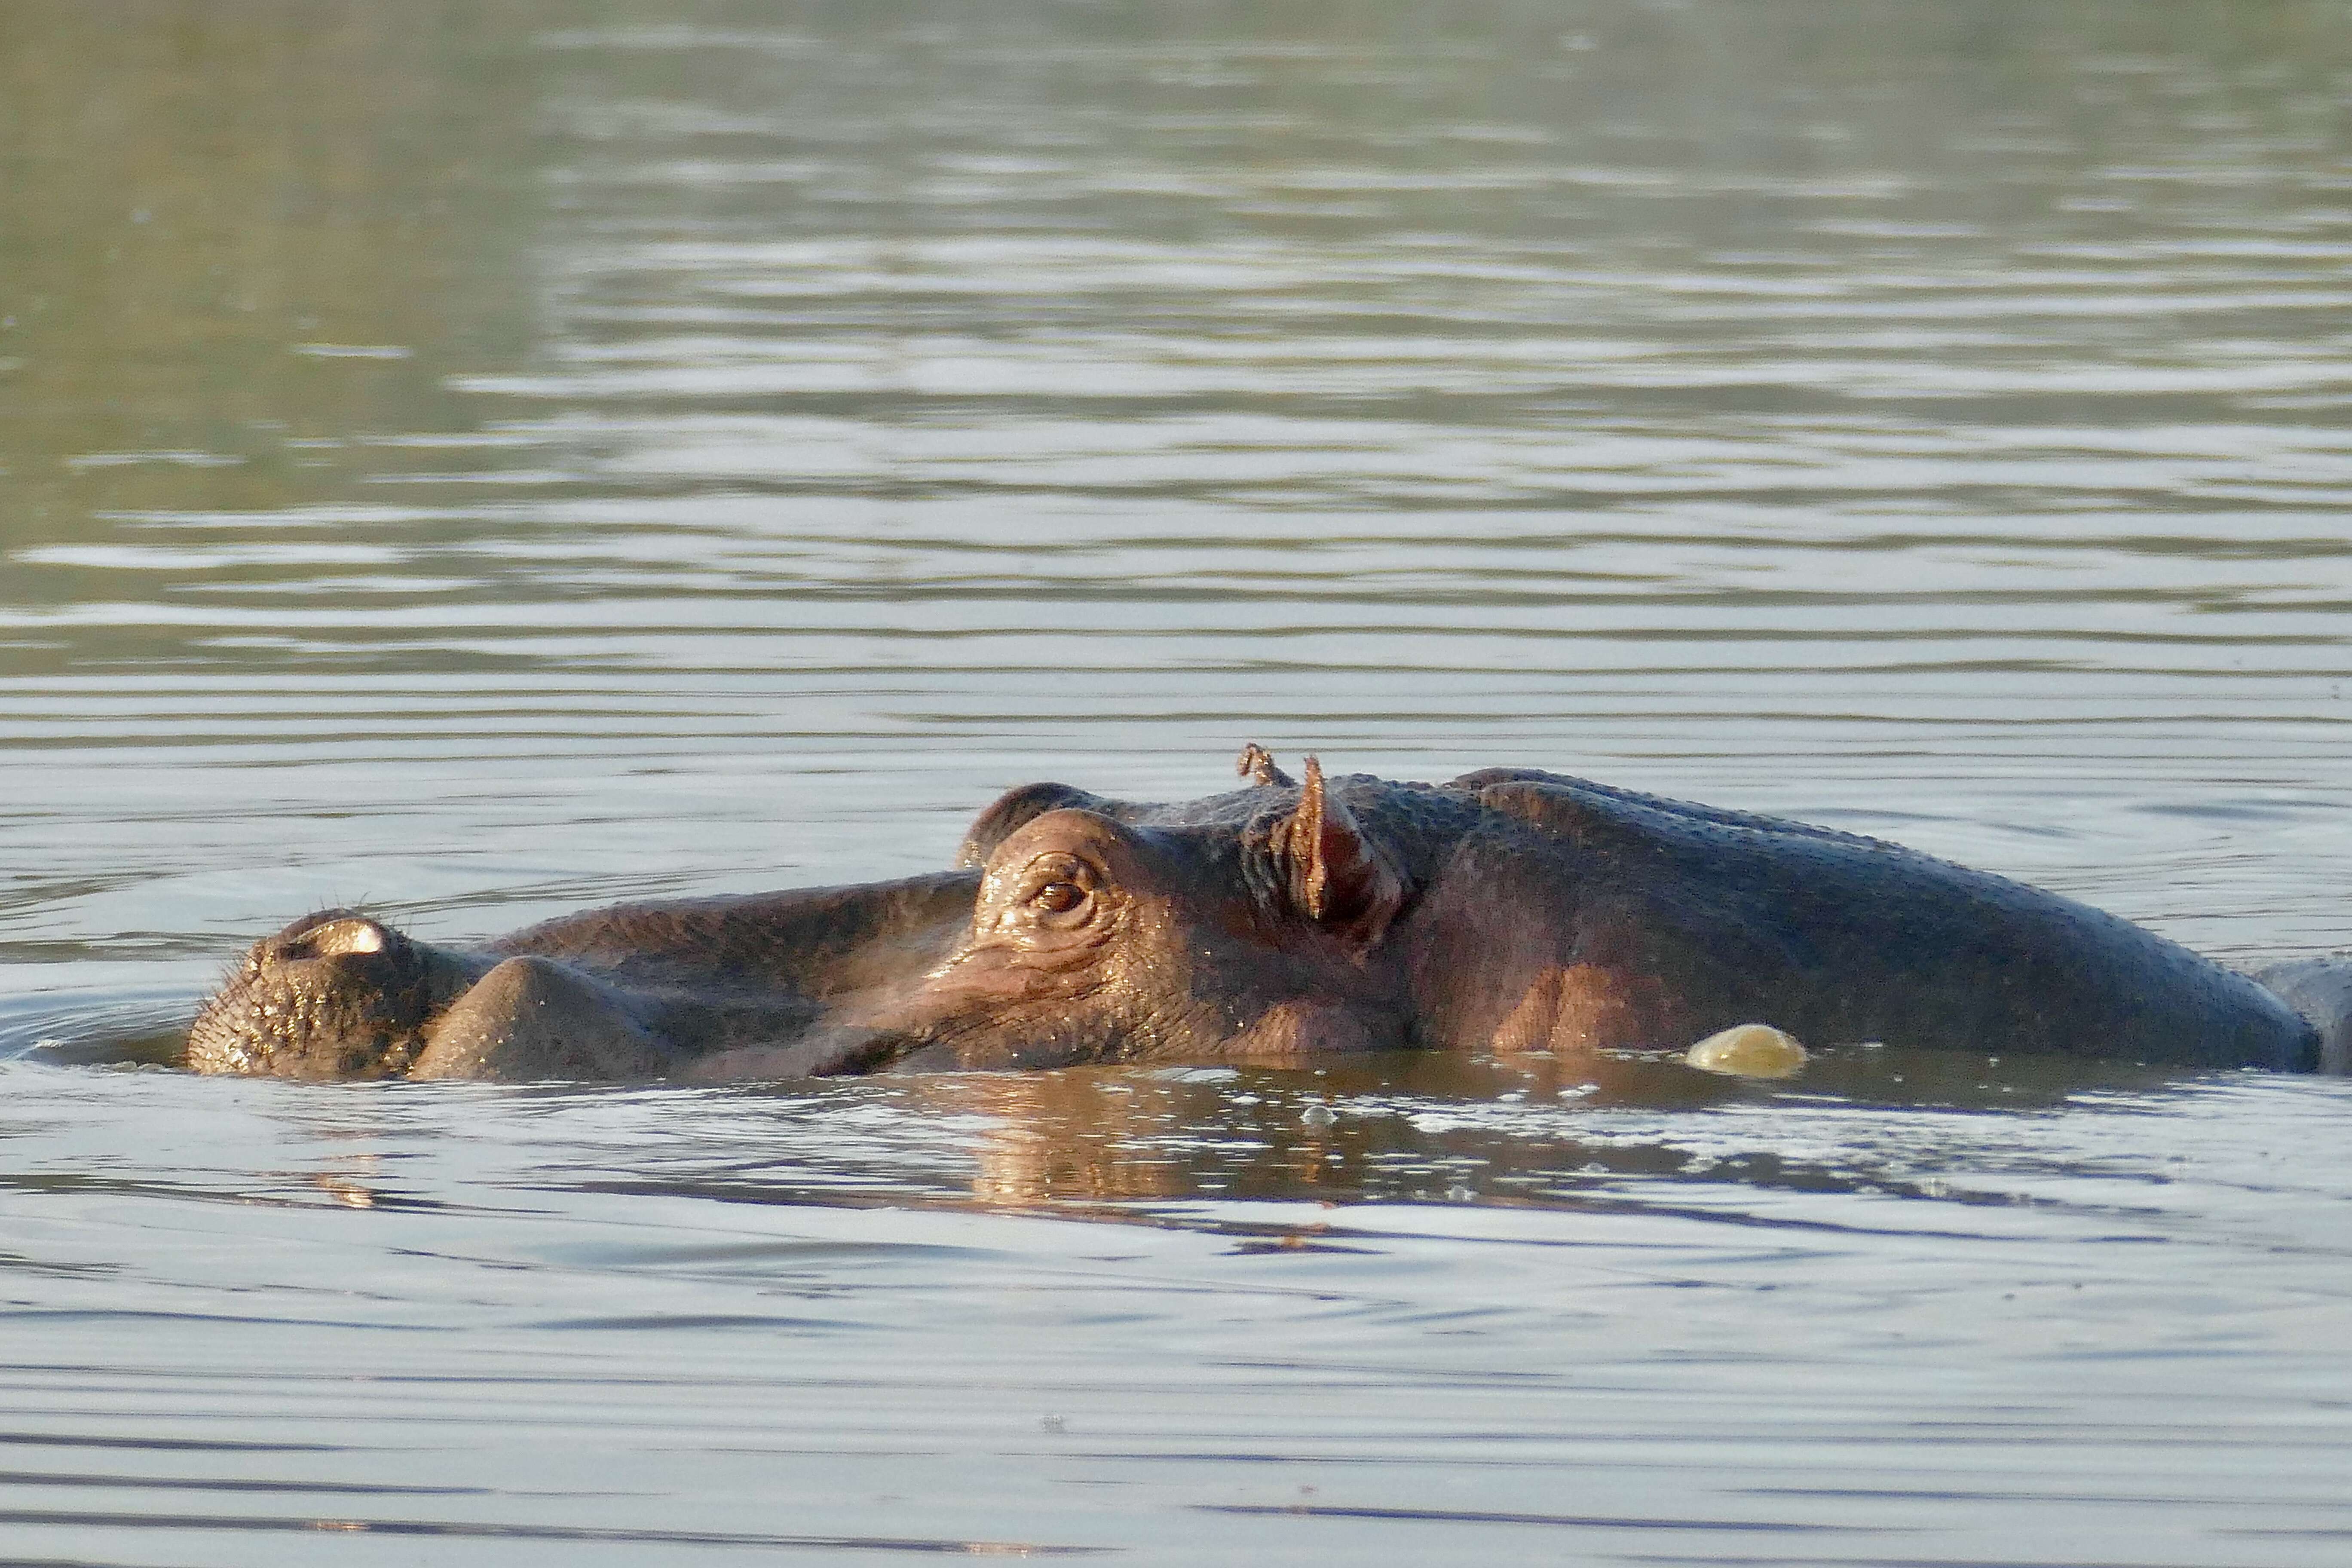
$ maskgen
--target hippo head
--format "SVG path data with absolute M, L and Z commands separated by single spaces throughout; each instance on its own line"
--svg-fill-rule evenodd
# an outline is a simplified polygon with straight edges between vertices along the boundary
M 1028 785 L 1003 797 L 977 822 L 959 858 L 983 873 L 969 931 L 941 963 L 859 1021 L 860 1046 L 831 1069 L 1041 1067 L 1108 1060 L 1285 1060 L 1406 1045 L 1396 965 L 1367 963 L 1407 899 L 1405 878 L 1309 761 L 1304 784 L 1263 781 L 1228 821 L 1170 825 L 1062 785 Z
M 192 1026 L 186 1059 L 196 1070 L 320 1079 L 394 1078 L 404 1073 L 425 1045 L 424 1025 L 475 977 L 447 954 L 415 942 L 370 918 L 342 909 L 310 915 L 254 944 Z

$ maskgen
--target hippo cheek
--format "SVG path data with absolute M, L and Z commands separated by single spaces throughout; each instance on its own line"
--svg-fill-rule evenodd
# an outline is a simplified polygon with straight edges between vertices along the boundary
M 1064 1065 L 1118 1054 L 1117 990 L 1094 964 L 1037 964 L 1034 955 L 980 950 L 961 956 L 934 973 L 904 1005 L 870 1020 L 897 1041 L 886 1065 L 901 1069 L 1024 1068 Z
M 1025 909 L 1027 889 L 1015 883 L 1003 906 L 980 910 L 971 933 L 959 950 L 904 990 L 870 998 L 867 1005 L 845 1012 L 840 1021 L 870 1032 L 858 1070 L 1044 1068 L 1160 1056 L 1209 1056 L 1235 1026 L 1230 1010 L 1199 996 L 1184 951 L 1189 931 L 1159 898 L 1108 887 L 1082 907 Z M 1050 866 L 1036 881 L 1050 887 Z
M 1224 1059 L 1274 1065 L 1297 1063 L 1336 1056 L 1403 1047 L 1407 1042 L 1393 1019 L 1368 1014 L 1342 1004 L 1294 999 L 1274 1004 L 1226 1041 L 1216 1054 Z

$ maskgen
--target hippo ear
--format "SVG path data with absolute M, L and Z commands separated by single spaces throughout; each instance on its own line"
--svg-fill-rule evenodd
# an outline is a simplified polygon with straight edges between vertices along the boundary
M 1270 753 L 1258 743 L 1253 742 L 1246 744 L 1235 762 L 1235 773 L 1259 787 L 1295 787 L 1297 782 L 1276 764 Z
M 1296 810 L 1274 827 L 1268 844 L 1286 901 L 1297 913 L 1340 934 L 1356 946 L 1368 947 L 1379 940 L 1403 904 L 1404 880 L 1383 848 L 1370 837 L 1343 800 L 1327 791 L 1319 761 L 1311 755 L 1305 760 L 1305 779 Z

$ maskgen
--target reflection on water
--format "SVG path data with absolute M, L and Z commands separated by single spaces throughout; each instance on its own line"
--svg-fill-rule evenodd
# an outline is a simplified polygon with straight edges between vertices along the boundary
M 148 1563 L 728 1560 L 1082 1550 L 1139 1559 L 2311 1564 L 2344 1542 L 2344 1085 L 1840 1052 L 1783 1085 L 1735 1084 L 1657 1062 L 1369 1062 L 1314 1074 L 1097 1072 L 687 1093 L 235 1084 L 91 1064 L 168 1056 L 171 1026 L 229 954 L 305 908 L 362 901 L 435 934 L 480 934 L 601 899 L 898 874 L 945 862 L 968 816 L 1005 784 L 1052 775 L 1139 799 L 1205 794 L 1244 740 L 1405 778 L 1517 762 L 1878 833 L 2060 887 L 2231 957 L 2352 943 L 2347 808 L 2352 27 L 2339 4 L 1594 4 L 914 6 L 510 0 L 472 8 L 15 3 L 0 9 L 0 936 L 1 1536 L 28 1561 Z
M 496 1544 L 735 1552 L 1082 1548 L 1169 1563 L 1213 1552 L 1307 1563 L 1349 1550 L 1468 1552 L 1501 1561 L 2310 1563 L 2344 1527 L 2342 1403 L 2318 1367 L 2343 1321 L 2345 1173 L 2309 1156 L 2352 1115 L 2344 1084 L 2234 1073 L 2192 1084 L 2016 1081 L 1978 1061 L 1913 1100 L 1875 1092 L 1929 1063 L 1896 1058 L 1798 1088 L 1633 1080 L 1496 1086 L 1407 1060 L 1324 1072 L 1119 1073 L 838 1083 L 808 1092 L 504 1090 L 431 1084 L 345 1089 L 11 1065 L 9 1160 L 12 1453 L 0 1511 L 29 1541 L 120 1542 L 118 1561 L 230 1561 L 292 1531 Z M 2049 1540 L 2085 1530 L 2102 1555 L 2052 1553 Z

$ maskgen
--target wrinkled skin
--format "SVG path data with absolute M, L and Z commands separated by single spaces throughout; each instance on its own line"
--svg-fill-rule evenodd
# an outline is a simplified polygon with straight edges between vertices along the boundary
M 627 905 L 538 926 L 471 951 L 426 947 L 348 910 L 315 915 L 259 943 L 191 1031 L 190 1066 L 318 1078 L 740 1078 L 1129 1061 L 1280 1063 L 1400 1047 L 1503 1053 L 1676 1048 L 1740 1021 L 1765 1020 L 1818 1045 L 1864 1041 L 2180 1064 L 2341 1070 L 2352 1013 L 2352 964 L 2315 959 L 2271 971 L 2271 990 L 2111 915 L 1881 841 L 1523 770 L 1484 770 L 1437 786 L 1324 776 L 1313 761 L 1295 782 L 1254 746 L 1242 758 L 1247 788 L 1181 805 L 1113 802 L 1057 784 L 1016 788 L 975 821 L 952 871 L 904 881 L 739 899 Z

